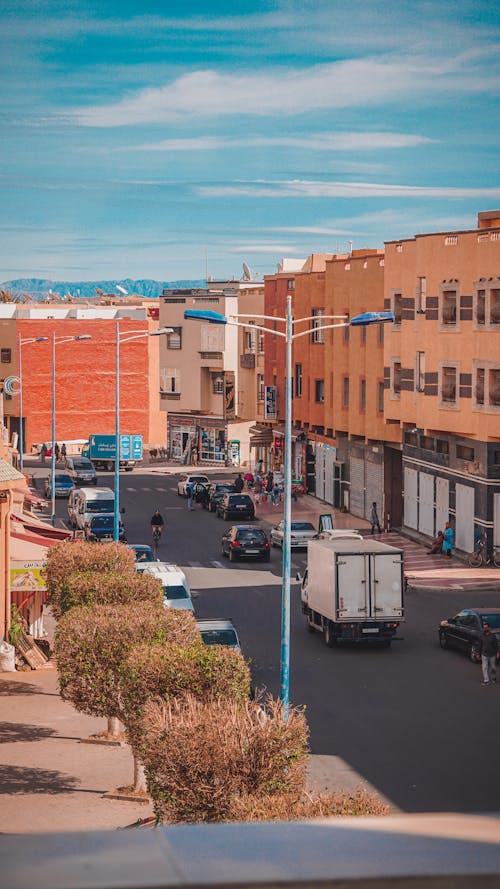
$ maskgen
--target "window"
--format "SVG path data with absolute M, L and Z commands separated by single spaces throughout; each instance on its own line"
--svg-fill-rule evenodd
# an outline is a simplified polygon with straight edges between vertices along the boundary
M 391 388 L 393 396 L 399 398 L 401 391 L 401 361 L 392 359 L 392 364 L 391 371 L 392 369 L 391 378 Z
M 445 404 L 456 404 L 457 400 L 457 366 L 442 365 L 441 370 L 441 402 Z
M 482 360 L 480 364 L 476 361 L 473 362 L 473 372 L 472 376 L 473 394 L 473 408 L 489 411 L 494 410 L 496 414 L 500 408 L 500 364 L 497 362 L 487 362 Z
M 364 345 L 366 344 L 366 337 L 367 327 L 363 325 L 360 329 L 360 336 L 361 344 Z
M 349 406 L 349 378 L 344 376 L 343 381 L 343 407 L 346 408 Z
M 224 380 L 222 376 L 214 376 L 212 379 L 212 390 L 213 394 L 222 395 L 224 392 Z
M 489 405 L 496 407 L 500 406 L 500 369 L 489 369 Z
M 490 292 L 490 324 L 500 324 L 500 289 L 492 289 Z
M 203 324 L 200 331 L 201 341 L 201 352 L 222 352 L 224 349 L 224 328 L 221 326 L 207 324 Z
M 346 325 L 343 329 L 343 340 L 345 344 L 349 344 L 350 334 L 350 327 L 348 323 L 346 323 Z M 349 313 L 345 312 L 346 317 L 344 321 L 349 322 L 350 318 Z
M 456 455 L 458 459 L 464 460 L 468 462 L 473 462 L 475 458 L 474 448 L 468 446 L 460 445 L 456 445 Z
M 449 454 L 449 441 L 441 439 L 436 439 L 436 452 L 440 454 L 447 455 Z
M 475 320 L 478 325 L 484 325 L 486 320 L 486 293 L 485 289 L 478 289 L 476 295 L 476 303 Z
M 315 380 L 315 401 L 318 403 L 324 403 L 324 380 Z
M 485 369 L 479 366 L 476 370 L 476 375 L 475 398 L 476 404 L 480 405 L 484 405 L 485 378 Z
M 297 363 L 295 366 L 295 397 L 302 397 L 302 364 Z
M 426 307 L 426 277 L 419 277 L 418 280 L 417 292 L 416 309 L 417 313 L 425 313 Z
M 420 351 L 416 353 L 415 372 L 415 392 L 425 392 L 425 352 L 420 352 Z
M 383 414 L 384 410 L 384 394 L 385 388 L 383 382 L 378 382 L 377 387 L 377 409 L 379 414 Z
M 262 330 L 258 330 L 260 331 L 257 331 L 258 345 L 258 350 L 259 354 L 265 353 L 264 352 L 264 333 Z
M 457 289 L 443 289 L 441 295 L 441 321 L 443 325 L 457 325 Z
M 12 352 L 11 348 L 3 348 L 0 350 L 1 362 L 2 363 L 11 363 L 11 358 Z
M 365 412 L 366 408 L 366 379 L 362 378 L 360 381 L 360 410 Z
M 394 324 L 399 325 L 401 324 L 402 316 L 402 293 L 399 291 L 395 291 L 392 296 L 392 310 L 395 317 Z
M 323 327 L 324 323 L 325 309 L 313 309 L 312 314 L 313 318 L 312 325 L 313 331 L 312 329 L 311 343 L 325 343 L 325 333 L 324 329 L 319 329 Z
M 178 349 L 178 350 L 182 348 L 182 327 L 173 327 L 172 332 L 167 334 L 167 349 Z
M 245 351 L 251 353 L 255 353 L 256 349 L 256 331 L 251 329 L 245 331 L 244 335 L 245 339 Z
M 334 376 L 332 371 L 330 374 L 330 404 L 333 405 L 334 401 Z
M 169 368 L 163 368 L 160 373 L 160 392 L 168 394 L 180 394 L 180 370 Z
M 428 450 L 434 450 L 434 440 L 431 436 L 420 435 L 420 448 Z
M 496 465 L 500 465 L 500 449 L 498 450 L 494 450 L 493 455 L 493 464 Z
M 480 281 L 475 290 L 473 300 L 473 317 L 476 326 L 483 326 L 500 325 L 500 288 L 494 287 L 483 278 Z
M 295 290 L 295 279 L 292 278 L 287 280 L 287 288 L 290 292 L 291 291 Z
M 265 393 L 264 374 L 257 374 L 257 398 L 259 402 L 264 402 L 265 398 Z
M 382 323 L 378 325 L 378 341 L 379 345 L 383 345 L 384 343 L 384 324 Z

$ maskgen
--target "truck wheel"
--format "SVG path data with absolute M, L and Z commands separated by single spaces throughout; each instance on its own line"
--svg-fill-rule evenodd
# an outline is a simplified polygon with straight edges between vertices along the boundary
M 110 461 L 107 461 L 106 464 L 106 468 L 108 471 L 112 471 L 114 468 L 114 462 Z
M 306 623 L 307 631 L 312 634 L 315 633 L 315 628 L 313 624 L 311 623 L 309 614 L 308 616 L 307 614 Z
M 326 620 L 324 624 L 323 629 L 324 640 L 326 645 L 330 648 L 333 648 L 336 644 L 336 640 L 333 634 L 330 621 Z

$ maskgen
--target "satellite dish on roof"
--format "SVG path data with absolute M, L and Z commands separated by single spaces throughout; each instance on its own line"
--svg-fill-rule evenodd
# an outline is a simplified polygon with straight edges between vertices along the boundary
M 116 287 L 117 290 L 124 295 L 128 295 L 128 291 L 124 288 L 121 286 L 117 284 Z
M 243 280 L 248 281 L 252 281 L 252 274 L 246 262 L 243 262 Z

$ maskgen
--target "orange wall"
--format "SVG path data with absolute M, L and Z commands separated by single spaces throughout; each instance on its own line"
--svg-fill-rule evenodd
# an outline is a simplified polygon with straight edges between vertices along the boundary
M 65 319 L 58 320 L 18 319 L 17 329 L 23 338 L 47 336 L 50 342 L 23 345 L 23 412 L 25 417 L 27 451 L 33 443 L 51 440 L 52 405 L 52 333 L 59 337 L 91 334 L 91 341 L 56 343 L 56 439 L 60 442 L 88 437 L 89 433 L 113 433 L 115 428 L 115 320 L 94 319 Z M 145 443 L 150 442 L 152 430 L 159 436 L 160 428 L 150 422 L 151 388 L 148 353 L 152 343 L 158 340 L 145 338 L 120 345 L 120 425 L 123 433 L 142 433 Z M 157 323 L 134 319 L 120 319 L 122 338 L 125 331 L 152 330 L 157 327 Z M 158 391 L 157 377 L 153 383 Z

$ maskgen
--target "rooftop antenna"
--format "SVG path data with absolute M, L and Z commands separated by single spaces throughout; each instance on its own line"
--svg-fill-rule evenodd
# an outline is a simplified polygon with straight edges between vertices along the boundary
M 243 280 L 248 282 L 252 281 L 252 274 L 246 262 L 243 262 Z
M 120 293 L 124 295 L 128 295 L 128 291 L 120 285 L 116 284 L 116 288 Z
M 348 240 L 349 247 L 349 252 L 352 257 L 352 255 L 353 242 Z

